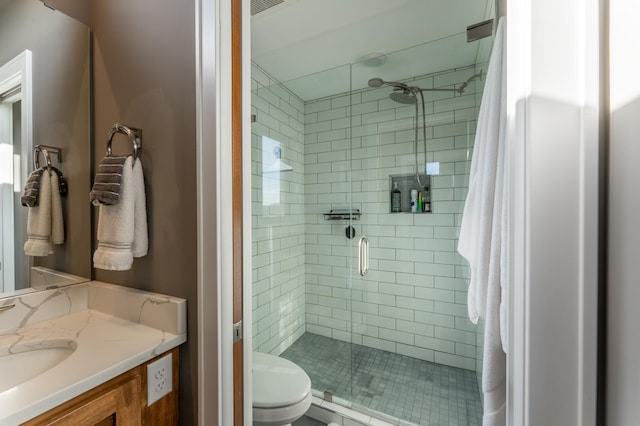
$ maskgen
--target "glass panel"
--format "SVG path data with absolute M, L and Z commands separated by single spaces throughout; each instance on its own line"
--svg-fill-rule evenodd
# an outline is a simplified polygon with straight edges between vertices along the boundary
M 362 211 L 359 233 L 368 237 L 371 270 L 362 278 L 354 270 L 353 291 L 352 405 L 360 411 L 369 412 L 379 417 L 403 420 L 418 424 L 436 423 L 480 424 L 482 412 L 476 378 L 476 328 L 469 321 L 466 308 L 467 264 L 456 251 L 460 220 L 468 185 L 468 174 L 477 114 L 476 79 L 472 79 L 461 94 L 457 90 L 480 70 L 475 65 L 464 61 L 469 49 L 477 49 L 477 45 L 467 44 L 464 33 L 390 54 L 380 67 L 373 68 L 367 63 L 353 64 L 352 101 L 352 173 L 353 207 Z M 443 68 L 432 70 L 416 67 L 413 57 L 436 57 Z M 396 183 L 400 194 L 399 212 L 393 212 L 392 191 Z
M 456 251 L 461 215 L 468 185 L 468 173 L 483 80 L 474 77 L 486 66 L 465 62 L 461 53 L 489 51 L 481 46 L 486 43 L 467 44 L 464 33 L 387 55 L 381 66 L 371 68 L 371 62 L 347 65 L 281 83 L 254 64 L 253 68 L 252 111 L 256 119 L 252 126 L 252 247 L 253 347 L 257 351 L 275 354 L 296 362 L 311 378 L 314 395 L 396 422 L 480 424 L 482 415 L 476 373 L 482 340 L 467 318 L 466 297 L 468 267 Z M 369 271 L 364 277 L 359 274 L 359 239 L 366 235 L 369 245 Z M 412 58 L 444 56 L 435 70 L 416 65 Z M 400 192 L 400 212 L 392 212 L 391 194 L 395 181 Z M 424 91 L 424 117 L 420 94 L 414 91 L 418 104 L 409 103 L 412 87 L 447 91 Z M 416 212 L 411 212 L 411 190 L 416 189 Z M 406 86 L 380 84 L 375 80 L 403 82 Z M 469 82 L 462 94 L 454 90 Z
M 303 102 L 260 69 L 254 65 L 252 75 L 252 113 L 257 119 L 252 125 L 252 285 L 253 311 L 253 346 L 256 351 L 278 355 L 305 332 L 305 271 L 304 200 Z
M 350 190 L 348 181 L 350 152 L 349 134 L 351 125 L 347 103 L 338 103 L 328 98 L 316 98 L 319 85 L 330 85 L 333 90 L 349 93 L 350 65 L 281 83 L 254 64 L 252 72 L 252 112 L 256 119 L 252 126 L 252 248 L 253 350 L 279 355 L 296 363 L 310 376 L 314 395 L 322 398 L 327 391 L 336 400 L 351 400 L 351 342 L 349 272 L 352 268 L 349 242 L 346 232 L 349 226 Z M 328 215 L 333 210 L 348 214 Z

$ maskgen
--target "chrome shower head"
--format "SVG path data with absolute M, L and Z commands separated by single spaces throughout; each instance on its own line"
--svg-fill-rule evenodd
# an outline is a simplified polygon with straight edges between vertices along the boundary
M 385 81 L 380 78 L 371 78 L 368 82 L 368 87 L 378 88 L 384 85 L 390 86 L 394 88 L 394 92 L 390 94 L 390 98 L 395 101 L 400 103 L 407 104 L 412 104 L 416 103 L 416 94 L 420 89 L 417 87 L 411 87 L 406 84 L 401 82 L 391 81 Z
M 371 87 L 378 88 L 376 87 L 381 87 L 384 83 L 384 81 L 380 78 L 371 78 L 368 82 L 368 86 Z
M 384 85 L 390 86 L 399 89 L 403 89 L 408 90 L 412 89 L 406 84 L 401 82 L 391 81 L 384 81 L 383 79 L 379 78 L 371 78 L 368 82 L 368 87 L 378 88 Z
M 413 91 L 405 89 L 395 89 L 389 96 L 393 101 L 404 104 L 415 104 L 417 100 L 415 93 Z

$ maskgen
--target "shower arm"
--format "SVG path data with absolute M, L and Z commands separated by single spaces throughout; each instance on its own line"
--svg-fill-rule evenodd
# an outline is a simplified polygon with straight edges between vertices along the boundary
M 412 89 L 417 92 L 457 92 L 461 94 L 463 93 L 464 89 L 462 88 L 425 88 L 413 87 Z
M 457 88 L 421 88 L 417 86 L 408 86 L 401 83 L 393 82 L 387 83 L 395 87 L 408 89 L 415 92 L 437 92 L 435 91 L 444 92 L 456 92 L 460 94 L 463 94 L 466 88 L 473 80 L 482 78 L 482 69 L 479 73 L 475 74 L 470 77 Z
M 373 78 L 368 81 L 368 85 L 371 87 L 376 88 L 380 87 L 384 85 L 393 87 L 396 90 L 400 90 L 414 94 L 425 92 L 456 92 L 460 94 L 463 94 L 466 88 L 473 80 L 482 78 L 482 69 L 480 72 L 471 76 L 457 88 L 421 88 L 417 86 L 410 86 L 405 83 L 393 81 L 385 81 L 380 78 Z
M 385 82 L 384 84 L 392 87 L 396 89 L 409 91 L 414 93 L 430 91 L 455 92 L 463 93 L 457 88 L 421 88 L 417 86 L 409 86 L 403 83 L 395 82 Z

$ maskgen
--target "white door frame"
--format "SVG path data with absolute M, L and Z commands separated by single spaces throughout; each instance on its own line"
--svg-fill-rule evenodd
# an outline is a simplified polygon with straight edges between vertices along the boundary
M 0 194 L 0 209 L 2 221 L 12 226 L 0 226 L 0 235 L 2 242 L 0 246 L 0 259 L 2 263 L 0 271 L 0 292 L 9 292 L 15 290 L 15 258 L 14 254 L 15 248 L 14 205 L 13 207 L 14 189 L 16 185 L 21 186 L 25 184 L 31 153 L 33 136 L 32 123 L 32 54 L 30 50 L 25 50 L 8 62 L 0 67 L 0 94 L 19 87 L 19 94 L 5 101 L 0 103 L 0 142 L 13 146 L 12 104 L 21 100 L 21 138 L 20 171 L 19 182 L 15 182 L 16 177 L 13 158 L 3 168 L 8 167 L 14 184 L 3 189 Z
M 605 82 L 603 76 L 604 0 L 507 0 L 507 62 L 510 147 L 511 290 L 509 303 L 510 337 L 508 364 L 508 424 L 526 426 L 547 425 L 596 425 L 596 415 L 598 334 L 598 273 L 603 260 L 598 254 L 598 235 L 604 206 L 599 205 L 602 159 L 599 154 L 603 141 L 601 121 L 603 113 L 601 90 Z
M 198 294 L 197 299 L 198 337 L 198 425 L 233 425 L 233 297 L 232 172 L 231 125 L 231 0 L 196 0 L 196 126 L 198 217 Z M 249 39 L 250 5 L 249 0 L 242 0 L 243 16 L 243 83 L 247 89 L 243 92 L 244 125 L 244 138 L 250 138 L 249 114 L 250 110 L 250 55 Z M 245 308 L 243 321 L 245 338 L 244 389 L 251 389 L 251 348 L 250 291 L 246 291 L 244 303 Z M 246 231 L 243 242 L 244 249 L 243 275 L 251 278 L 251 233 Z M 245 424 L 251 425 L 251 392 L 245 392 Z M 245 143 L 243 149 L 245 180 L 251 179 L 245 168 L 250 166 L 250 145 Z M 243 195 L 244 206 L 250 206 L 250 190 Z M 250 224 L 250 208 L 245 208 L 243 219 Z
M 197 253 L 197 315 L 198 391 L 197 395 L 198 425 L 203 426 L 225 424 L 234 409 L 229 409 L 229 399 L 226 394 L 231 395 L 232 384 L 223 374 L 233 344 L 227 340 L 231 332 L 223 333 L 230 320 L 222 313 L 224 284 L 228 278 L 223 272 L 223 252 L 232 240 L 222 238 L 223 226 L 219 201 L 222 196 L 224 158 L 220 148 L 220 141 L 227 137 L 231 119 L 229 111 L 230 93 L 224 92 L 225 84 L 230 85 L 229 73 L 224 73 L 224 64 L 230 64 L 230 59 L 224 47 L 230 44 L 230 34 L 224 26 L 223 12 L 230 0 L 195 0 L 196 9 L 195 24 L 196 64 L 196 155 L 198 249 Z
M 542 424 L 595 425 L 597 348 L 598 229 L 601 209 L 598 205 L 600 129 L 598 119 L 602 115 L 600 93 L 601 82 L 603 0 L 507 0 L 507 27 L 508 89 L 511 171 L 511 243 L 510 340 L 508 362 L 508 425 L 531 426 Z M 198 184 L 198 281 L 199 425 L 228 424 L 233 412 L 230 376 L 232 319 L 229 312 L 231 283 L 230 186 L 231 152 L 219 141 L 230 140 L 230 55 L 229 0 L 196 0 Z M 250 338 L 250 321 L 245 321 L 244 334 Z M 250 412 L 250 398 L 245 394 L 245 412 Z M 245 74 L 245 91 L 250 89 L 249 77 Z M 247 65 L 250 60 L 248 47 L 243 58 Z M 250 20 L 245 16 L 243 27 L 247 30 Z M 246 362 L 247 378 L 251 362 Z

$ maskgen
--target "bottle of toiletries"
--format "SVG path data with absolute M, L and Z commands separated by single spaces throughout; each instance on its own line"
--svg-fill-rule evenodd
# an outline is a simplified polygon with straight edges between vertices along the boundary
M 393 188 L 391 192 L 391 212 L 393 213 L 397 213 L 401 211 L 401 192 L 398 187 L 398 182 L 394 180 L 393 184 Z
M 417 212 L 417 202 L 418 192 L 416 189 L 412 189 L 410 195 L 411 193 L 410 202 L 410 211 L 413 212 Z
M 418 212 L 422 212 L 423 210 L 423 196 L 422 192 L 418 192 L 417 213 Z
M 431 212 L 431 204 L 429 187 L 425 187 L 423 203 L 423 211 L 426 212 Z

